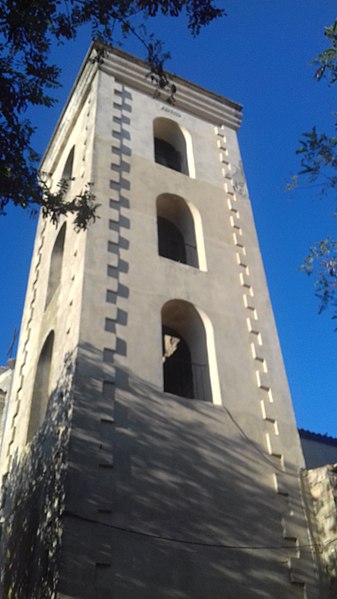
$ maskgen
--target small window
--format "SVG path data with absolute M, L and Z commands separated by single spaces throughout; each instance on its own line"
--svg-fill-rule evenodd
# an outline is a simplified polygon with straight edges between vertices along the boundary
M 164 391 L 180 396 L 188 398 L 195 398 L 191 353 L 186 342 L 180 334 L 174 330 L 164 326 L 162 331 L 163 345 L 163 365 Z
M 46 303 L 45 307 L 47 308 L 58 287 L 60 283 L 62 271 L 62 264 L 63 260 L 64 246 L 66 230 L 66 223 L 64 223 L 61 228 L 58 234 L 55 242 L 53 248 L 50 261 L 49 273 L 47 289 Z
M 49 383 L 53 349 L 54 339 L 54 332 L 51 331 L 46 340 L 41 351 L 36 370 L 31 407 L 27 439 L 28 442 L 33 438 L 35 434 L 40 427 L 44 420 L 47 408 L 49 397 Z
M 169 143 L 159 138 L 154 138 L 155 148 L 155 159 L 156 163 L 160 164 L 167 167 L 177 171 L 182 172 L 182 168 L 181 159 L 180 153 Z
M 70 151 L 67 158 L 62 174 L 62 179 L 64 179 L 68 180 L 72 178 L 73 174 L 73 170 L 74 156 L 75 146 L 73 146 Z
M 5 404 L 6 393 L 7 392 L 0 388 L 0 431 L 1 433 L 1 428 L 2 416 Z
M 178 262 L 186 263 L 186 251 L 184 239 L 178 228 L 170 221 L 164 217 L 158 216 L 157 220 L 158 230 L 158 247 L 159 255 Z
M 195 399 L 212 402 L 212 394 L 209 370 L 206 334 L 203 322 L 196 308 L 190 303 L 183 300 L 171 300 L 162 307 L 162 336 L 163 388 L 164 392 L 191 399 Z
M 194 221 L 191 211 L 185 200 L 181 197 L 170 194 L 161 194 L 157 199 L 157 217 L 158 239 L 158 251 L 160 256 L 198 268 L 199 265 L 196 244 Z
M 154 146 L 155 162 L 171 169 L 182 173 L 194 177 L 194 172 L 193 155 L 191 137 L 188 132 L 184 130 L 174 121 L 162 117 L 154 119 Z

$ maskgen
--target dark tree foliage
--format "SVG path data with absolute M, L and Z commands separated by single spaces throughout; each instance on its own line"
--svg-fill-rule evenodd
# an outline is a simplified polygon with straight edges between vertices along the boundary
M 322 193 L 337 192 L 337 122 L 335 128 L 335 134 L 318 133 L 315 126 L 311 131 L 303 134 L 300 147 L 297 152 L 301 158 L 301 168 L 299 175 L 307 178 L 310 182 L 314 182 L 320 185 Z M 337 240 L 327 238 L 312 246 L 301 268 L 309 275 L 314 274 L 315 278 L 316 295 L 318 296 L 320 303 L 319 311 L 321 312 L 329 307 L 333 309 L 333 318 L 337 319 Z M 327 79 L 330 85 L 334 85 L 337 81 L 337 20 L 330 26 L 325 28 L 325 36 L 329 42 L 330 46 L 317 56 L 313 63 L 316 68 L 315 77 L 319 81 L 323 78 Z M 334 215 L 337 216 L 337 207 Z
M 0 539 L 0 597 L 4 599 L 42 599 L 55 598 L 55 591 L 58 580 L 59 554 L 62 541 L 62 516 L 65 504 L 65 481 L 73 401 L 71 389 L 73 380 L 74 365 L 72 356 L 67 354 L 64 361 L 65 367 L 55 389 L 49 398 L 47 412 L 44 422 L 32 440 L 23 450 L 20 456 L 14 456 L 9 473 L 2 485 L 2 503 L 0 507 L 0 514 L 2 523 Z
M 11 202 L 24 208 L 28 207 L 35 211 L 41 206 L 44 215 L 56 222 L 62 214 L 71 213 L 75 215 L 75 226 L 80 229 L 85 228 L 90 220 L 95 220 L 96 200 L 88 187 L 76 198 L 67 199 L 66 194 L 68 183 L 61 180 L 57 193 L 51 193 L 46 182 L 48 178 L 39 174 L 37 168 L 38 157 L 31 144 L 34 126 L 24 114 L 31 105 L 50 107 L 54 103 L 53 92 L 59 85 L 60 68 L 48 61 L 52 42 L 62 43 L 75 38 L 79 27 L 84 24 L 91 23 L 92 37 L 106 43 L 113 44 L 117 27 L 123 36 L 134 35 L 145 45 L 151 79 L 159 91 L 169 85 L 164 68 L 164 61 L 167 55 L 162 52 L 161 44 L 151 36 L 147 36 L 142 25 L 137 25 L 148 18 L 161 14 L 177 17 L 185 11 L 189 30 L 196 36 L 202 27 L 224 14 L 223 10 L 216 7 L 213 0 L 0 0 L 0 215 L 5 213 L 6 206 Z

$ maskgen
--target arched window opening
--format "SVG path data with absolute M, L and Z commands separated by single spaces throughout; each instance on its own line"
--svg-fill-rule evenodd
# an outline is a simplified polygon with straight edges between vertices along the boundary
M 160 164 L 167 167 L 182 173 L 182 168 L 181 157 L 180 153 L 169 143 L 160 138 L 154 137 L 155 149 L 155 159 L 156 163 Z
M 192 148 L 190 136 L 188 138 L 188 145 L 186 142 L 187 132 L 185 134 L 178 124 L 169 119 L 159 117 L 154 120 L 154 140 L 155 162 L 187 175 L 191 175 L 193 168 L 190 163 L 192 162 Z
M 158 238 L 158 251 L 160 256 L 198 268 L 199 264 L 196 244 L 196 240 L 193 216 L 186 202 L 183 198 L 169 194 L 161 194 L 157 199 L 157 216 Z
M 186 251 L 184 239 L 178 228 L 166 218 L 158 216 L 157 222 L 158 228 L 158 247 L 159 255 L 178 262 L 186 263 Z
M 40 354 L 36 370 L 31 407 L 27 438 L 27 441 L 30 441 L 40 427 L 44 420 L 47 408 L 49 396 L 49 385 L 50 373 L 54 340 L 54 333 L 52 330 L 46 339 Z
M 72 178 L 73 174 L 73 168 L 74 158 L 75 146 L 73 146 L 70 151 L 68 155 L 67 159 L 65 163 L 61 178 L 64 179 L 68 180 Z
M 163 379 L 163 387 L 165 392 L 191 399 L 196 399 L 206 401 L 212 401 L 212 391 L 209 370 L 206 332 L 201 318 L 197 310 L 191 303 L 181 300 L 171 300 L 164 305 L 162 309 Z
M 1 388 L 0 389 L 0 434 L 1 436 L 2 422 L 2 418 L 5 406 L 6 392 L 6 391 Z M 0 440 L 1 442 L 1 438 L 0 436 Z
M 47 290 L 46 303 L 45 307 L 48 306 L 55 292 L 59 285 L 61 277 L 64 248 L 65 237 L 66 229 L 66 223 L 64 223 L 61 228 L 57 236 L 52 252 L 50 262 L 48 282 Z
M 195 398 L 194 390 L 192 364 L 191 355 L 188 345 L 181 335 L 172 329 L 164 326 L 162 331 L 163 343 L 163 363 L 164 391 L 180 396 L 188 398 Z

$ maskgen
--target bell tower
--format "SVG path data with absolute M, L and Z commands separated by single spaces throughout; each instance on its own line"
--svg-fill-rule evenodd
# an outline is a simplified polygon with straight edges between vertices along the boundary
M 237 140 L 242 111 L 241 105 L 175 76 L 175 104 L 167 103 L 165 93 L 155 98 L 145 62 L 118 50 L 106 49 L 103 62 L 95 61 L 95 45 L 83 66 L 45 154 L 42 170 L 50 174 L 54 187 L 62 177 L 71 180 L 69 194 L 77 195 L 89 181 L 99 205 L 97 222 L 84 233 L 74 232 L 70 218 L 55 226 L 41 218 L 37 232 L 10 401 L 5 425 L 1 464 L 10 503 L 22 460 L 35 460 L 43 498 L 38 505 L 55 507 L 38 512 L 44 526 L 37 527 L 33 582 L 28 583 L 29 574 L 13 573 L 14 578 L 25 578 L 26 589 L 47 588 L 56 588 L 58 598 L 170 599 L 279 598 L 300 599 L 316 597 L 316 578 L 300 487 L 300 470 L 304 465 L 263 268 Z M 52 564 L 40 558 L 51 539 L 41 531 L 50 517 L 57 540 Z M 57 502 L 50 501 L 57 480 Z M 43 483 L 53 471 L 47 493 Z M 31 589 L 21 596 L 37 598 Z

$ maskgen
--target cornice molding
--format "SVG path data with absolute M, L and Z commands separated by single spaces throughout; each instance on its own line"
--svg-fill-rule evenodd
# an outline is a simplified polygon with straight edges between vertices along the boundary
M 242 105 L 214 93 L 171 73 L 167 73 L 171 82 L 175 85 L 177 90 L 174 96 L 175 102 L 174 106 L 217 126 L 225 125 L 236 130 L 240 127 L 242 116 Z M 154 97 L 156 89 L 149 76 L 149 65 L 144 61 L 128 53 L 106 46 L 103 60 L 99 67 L 103 71 L 113 76 L 120 82 L 149 96 Z M 159 100 L 165 102 L 169 94 L 161 90 Z M 103 47 L 96 43 L 93 47 L 93 51 Z
M 117 81 L 124 84 L 149 96 L 154 97 L 156 89 L 149 76 L 149 66 L 144 60 L 113 47 L 104 46 L 99 42 L 93 42 L 89 49 L 80 71 L 71 90 L 66 104 L 61 114 L 47 148 L 41 164 L 41 170 L 52 171 L 55 162 L 81 108 L 98 70 L 113 76 Z M 206 121 L 217 126 L 225 125 L 237 131 L 240 126 L 242 117 L 242 105 L 228 99 L 203 88 L 176 75 L 168 73 L 169 79 L 176 85 L 175 102 L 174 107 Z M 162 91 L 158 101 L 165 102 L 168 98 L 169 93 Z M 103 57 L 101 51 L 103 47 Z

